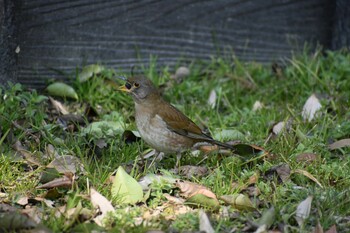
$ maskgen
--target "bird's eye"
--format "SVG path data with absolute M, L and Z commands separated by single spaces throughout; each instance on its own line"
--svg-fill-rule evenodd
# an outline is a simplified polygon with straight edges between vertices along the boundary
M 139 83 L 134 83 L 134 87 L 138 88 L 140 85 Z
M 131 87 L 132 87 L 130 83 L 126 83 L 125 86 L 127 89 L 131 89 Z

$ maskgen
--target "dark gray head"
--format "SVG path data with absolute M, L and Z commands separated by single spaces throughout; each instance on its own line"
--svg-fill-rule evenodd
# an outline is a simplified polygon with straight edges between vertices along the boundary
M 150 80 L 143 76 L 139 76 L 135 77 L 131 77 L 126 80 L 126 84 L 123 86 L 119 88 L 119 90 L 130 93 L 133 97 L 135 101 L 143 101 L 147 99 L 147 97 L 150 97 L 155 95 L 159 95 L 158 91 L 154 85 Z

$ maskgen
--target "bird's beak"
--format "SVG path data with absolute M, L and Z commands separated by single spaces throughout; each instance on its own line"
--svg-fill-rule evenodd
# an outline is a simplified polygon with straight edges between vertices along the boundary
M 121 86 L 117 89 L 121 91 L 130 93 L 131 91 L 131 89 L 127 89 L 125 85 Z

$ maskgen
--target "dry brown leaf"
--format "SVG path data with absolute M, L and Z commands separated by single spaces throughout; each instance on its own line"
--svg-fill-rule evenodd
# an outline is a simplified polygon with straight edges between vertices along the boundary
M 12 146 L 13 149 L 20 153 L 27 162 L 32 165 L 41 166 L 41 164 L 39 160 L 35 157 L 33 153 L 29 152 L 22 144 L 21 142 L 17 140 Z
M 21 213 L 26 215 L 36 222 L 38 224 L 42 221 L 45 216 L 42 209 L 35 206 L 33 206 L 27 205 L 25 208 L 20 211 Z
M 323 228 L 320 223 L 319 221 L 318 221 L 316 226 L 313 232 L 314 233 L 324 233 Z
M 24 206 L 28 204 L 28 197 L 27 196 L 23 196 L 19 198 L 19 201 L 18 199 L 16 203 L 20 205 Z
M 207 197 L 217 200 L 217 198 L 215 194 L 206 187 L 202 185 L 196 184 L 188 181 L 178 180 L 176 182 L 176 186 L 180 189 L 182 193 L 181 193 L 185 198 L 189 198 L 195 196 L 193 195 L 201 194 Z
M 51 200 L 46 199 L 42 197 L 36 197 L 33 199 L 31 199 L 31 201 L 33 200 L 39 202 L 45 203 L 46 206 L 50 208 L 53 208 L 54 206 L 54 202 Z
M 292 173 L 296 173 L 301 174 L 307 177 L 313 181 L 322 188 L 323 188 L 323 187 L 319 181 L 310 173 L 304 170 L 300 169 L 296 169 L 292 171 Z
M 319 156 L 317 154 L 311 153 L 302 153 L 296 156 L 296 161 L 299 162 L 305 162 L 307 163 L 315 161 L 319 159 Z
M 207 168 L 203 166 L 198 166 L 184 165 L 186 166 L 181 166 L 179 169 L 179 174 L 183 176 L 185 176 L 189 179 L 195 176 L 196 177 L 200 177 L 204 176 L 208 174 L 208 168 Z
M 259 176 L 259 174 L 258 173 L 254 173 L 249 179 L 247 183 L 247 185 L 249 185 L 256 184 L 258 180 Z
M 74 174 L 70 173 L 65 173 L 63 177 L 57 178 L 49 182 L 44 184 L 37 187 L 37 189 L 49 189 L 59 187 L 68 187 L 68 188 L 72 187 L 74 179 Z
M 59 157 L 59 155 L 56 150 L 54 146 L 52 144 L 48 144 L 45 148 L 46 155 L 50 158 L 54 159 L 55 158 Z
M 99 226 L 103 226 L 103 220 L 108 213 L 109 212 L 114 212 L 115 210 L 110 201 L 98 192 L 93 188 L 91 188 L 90 191 L 90 197 L 92 205 L 96 208 L 100 208 L 99 209 L 101 213 L 102 214 L 94 218 L 95 223 L 99 225 Z
M 333 143 L 328 146 L 330 150 L 341 149 L 339 148 L 348 147 L 350 146 L 350 139 L 348 138 L 349 139 L 344 139 L 337 141 Z
M 277 173 L 278 176 L 282 182 L 286 182 L 290 177 L 291 170 L 288 164 L 281 164 L 276 166 L 275 166 L 271 168 L 266 172 L 265 173 L 265 177 L 270 178 L 271 180 L 271 176 L 272 176 Z
M 80 160 L 77 157 L 69 155 L 63 155 L 54 159 L 51 163 L 46 166 L 49 168 L 54 168 L 60 173 L 66 173 L 70 172 L 71 173 L 76 174 L 77 171 L 84 171 L 84 167 Z
M 49 97 L 49 99 L 54 108 L 60 113 L 64 115 L 67 114 L 69 114 L 69 112 L 63 104 L 56 100 L 51 97 Z
M 336 226 L 337 225 L 333 225 L 330 229 L 325 232 L 326 233 L 337 233 Z
M 184 199 L 175 197 L 170 195 L 166 193 L 163 194 L 163 195 L 170 203 L 175 204 L 184 204 L 185 200 Z

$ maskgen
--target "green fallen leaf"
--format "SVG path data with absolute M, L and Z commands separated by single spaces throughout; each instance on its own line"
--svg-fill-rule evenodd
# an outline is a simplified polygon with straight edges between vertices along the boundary
M 214 138 L 220 141 L 237 140 L 244 140 L 245 138 L 244 134 L 237 130 L 233 129 L 225 129 L 220 131 L 216 133 L 215 132 Z
M 242 194 L 235 194 L 231 195 L 224 195 L 219 198 L 225 202 L 225 203 L 229 204 L 235 208 L 239 210 L 246 210 L 251 211 L 255 210 L 255 209 L 250 199 L 246 196 Z
M 220 206 L 220 205 L 217 199 L 211 198 L 205 195 L 201 194 L 197 194 L 191 197 L 186 200 L 185 204 L 194 205 L 194 206 L 210 208 L 214 210 L 218 209 Z
M 94 74 L 98 74 L 99 73 L 103 70 L 104 70 L 104 67 L 100 65 L 96 64 L 92 64 L 92 65 L 85 66 L 80 73 L 79 73 L 77 78 L 80 83 L 85 82 L 92 77 L 93 77 Z
M 51 84 L 47 87 L 48 94 L 54 96 L 73 98 L 72 99 L 78 100 L 78 96 L 74 89 L 70 86 L 64 83 L 60 82 L 56 82 Z
M 90 124 L 81 131 L 82 135 L 92 135 L 98 138 L 100 138 L 104 136 L 111 136 L 120 135 L 123 133 L 125 125 L 124 122 L 118 121 L 100 121 L 98 122 L 94 122 Z
M 143 193 L 141 185 L 132 177 L 128 174 L 127 174 L 123 168 L 123 167 L 119 166 L 115 177 L 113 183 L 111 191 L 113 199 L 117 201 L 120 204 L 134 204 L 143 200 Z
M 264 211 L 261 217 L 258 221 L 257 226 L 266 225 L 266 228 L 269 229 L 275 221 L 276 215 L 274 207 L 272 207 L 269 209 Z

